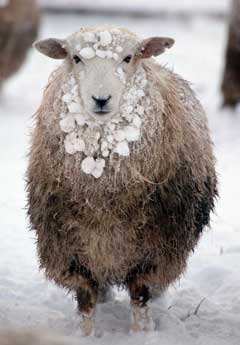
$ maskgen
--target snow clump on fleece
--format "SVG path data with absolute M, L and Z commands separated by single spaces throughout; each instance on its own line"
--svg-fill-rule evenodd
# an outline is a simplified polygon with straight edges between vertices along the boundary
M 147 82 L 145 70 L 140 66 L 133 76 L 127 83 L 125 73 L 121 67 L 116 68 L 116 74 L 125 85 L 125 89 L 118 113 L 105 122 L 100 119 L 96 119 L 88 115 L 84 112 L 78 92 L 78 85 L 72 73 L 69 73 L 68 79 L 62 88 L 63 94 L 62 98 L 63 104 L 63 109 L 60 115 L 60 128 L 66 135 L 64 143 L 66 152 L 71 155 L 82 152 L 81 169 L 85 174 L 91 175 L 97 178 L 101 177 L 107 164 L 107 160 L 111 161 L 110 157 L 114 154 L 120 157 L 127 157 L 130 155 L 131 143 L 141 140 L 141 130 L 144 119 L 145 112 L 151 110 L 150 100 L 146 93 Z M 122 48 L 119 44 L 116 33 L 114 40 L 110 32 L 106 31 L 97 33 L 90 32 L 84 33 L 84 41 L 93 46 L 82 47 L 78 46 L 81 56 L 87 59 L 91 59 L 96 55 L 102 58 L 111 58 L 116 59 L 117 52 L 122 52 Z M 116 47 L 114 52 L 110 49 L 109 45 L 114 42 Z M 100 50 L 99 45 L 103 46 L 109 50 Z

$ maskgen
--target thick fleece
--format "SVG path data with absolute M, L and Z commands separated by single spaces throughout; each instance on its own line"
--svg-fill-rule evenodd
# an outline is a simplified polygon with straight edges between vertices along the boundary
M 100 286 L 111 284 L 128 284 L 135 280 L 151 286 L 157 285 L 163 289 L 180 277 L 185 270 L 188 256 L 194 249 L 205 226 L 209 225 L 210 212 L 214 209 L 214 200 L 217 195 L 215 164 L 205 113 L 187 83 L 174 73 L 158 65 L 153 59 L 139 61 L 139 66 L 145 70 L 148 82 L 147 93 L 151 100 L 152 111 L 146 114 L 142 129 L 141 139 L 132 144 L 130 157 L 116 156 L 105 168 L 104 174 L 98 179 L 84 173 L 80 168 L 82 153 L 78 152 L 74 155 L 68 155 L 64 146 L 65 133 L 60 128 L 59 121 L 62 98 L 60 86 L 66 78 L 66 72 L 63 66 L 54 73 L 44 94 L 43 101 L 36 115 L 36 125 L 33 133 L 29 167 L 27 174 L 27 182 L 30 218 L 32 229 L 36 231 L 38 251 L 41 268 L 45 270 L 47 277 L 54 280 L 58 284 L 69 289 L 76 289 L 89 279 Z

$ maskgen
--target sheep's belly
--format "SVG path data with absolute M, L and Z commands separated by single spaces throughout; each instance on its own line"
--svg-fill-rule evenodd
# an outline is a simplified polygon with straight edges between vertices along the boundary
M 147 243 L 141 246 L 137 240 L 137 234 L 132 232 L 127 229 L 117 229 L 117 231 L 99 234 L 96 233 L 85 236 L 84 240 L 85 244 L 80 248 L 78 256 L 79 262 L 85 268 L 99 281 L 106 281 L 114 283 L 120 283 L 126 280 L 127 275 L 131 273 L 137 265 L 142 264 L 147 261 L 147 256 L 148 248 Z

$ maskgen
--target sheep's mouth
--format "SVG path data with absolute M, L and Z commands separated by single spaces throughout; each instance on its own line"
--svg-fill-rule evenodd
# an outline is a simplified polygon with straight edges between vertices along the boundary
M 95 110 L 94 113 L 98 115 L 105 115 L 111 113 L 111 111 L 107 110 Z

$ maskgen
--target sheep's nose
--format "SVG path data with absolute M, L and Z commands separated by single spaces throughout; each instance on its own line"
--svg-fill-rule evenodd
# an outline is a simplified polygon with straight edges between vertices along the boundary
M 107 98 L 97 98 L 94 96 L 92 96 L 92 98 L 95 102 L 97 106 L 101 109 L 104 108 L 112 97 L 110 94 Z

